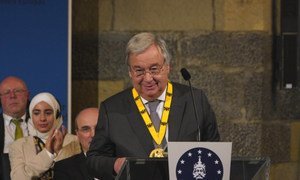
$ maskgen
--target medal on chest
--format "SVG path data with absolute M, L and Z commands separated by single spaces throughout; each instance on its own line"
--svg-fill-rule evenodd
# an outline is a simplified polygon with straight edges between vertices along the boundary
M 146 126 L 152 137 L 154 141 L 158 146 L 158 148 L 156 148 L 150 153 L 149 157 L 165 157 L 165 153 L 161 146 L 162 144 L 163 139 L 164 139 L 168 122 L 169 115 L 172 99 L 173 92 L 173 88 L 172 84 L 168 81 L 164 105 L 159 129 L 158 133 L 157 131 L 156 131 L 148 113 L 140 97 L 135 88 L 132 89 L 132 94 L 136 105 L 143 119 Z

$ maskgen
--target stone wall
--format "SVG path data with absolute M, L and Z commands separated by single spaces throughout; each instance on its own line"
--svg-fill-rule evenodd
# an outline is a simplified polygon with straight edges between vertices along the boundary
M 253 157 L 262 156 L 269 156 L 272 162 L 271 179 L 281 179 L 282 174 L 287 179 L 297 179 L 298 172 L 300 125 L 300 89 L 285 90 L 281 88 L 274 64 L 276 52 L 274 52 L 274 39 L 276 39 L 272 23 L 276 23 L 276 19 L 271 18 L 278 1 L 270 0 L 263 1 L 259 0 L 167 0 L 163 1 L 157 0 L 129 0 L 125 1 L 119 0 L 79 1 L 73 1 L 73 9 L 78 9 L 73 16 L 80 25 L 74 25 L 73 44 L 73 106 L 77 108 L 73 111 L 73 115 L 85 106 L 98 106 L 102 100 L 130 85 L 127 69 L 124 63 L 124 52 L 126 43 L 131 36 L 142 31 L 150 31 L 159 34 L 166 40 L 173 57 L 171 65 L 172 69 L 170 80 L 185 83 L 179 72 L 182 67 L 188 68 L 192 76 L 191 82 L 196 87 L 203 89 L 207 94 L 216 114 L 222 141 L 233 141 L 233 156 Z M 88 12 L 83 15 L 79 12 Z

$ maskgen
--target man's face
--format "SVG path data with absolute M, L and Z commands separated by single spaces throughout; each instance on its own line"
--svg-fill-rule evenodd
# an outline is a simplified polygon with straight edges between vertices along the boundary
M 131 54 L 129 57 L 129 63 L 130 67 L 129 76 L 131 77 L 132 81 L 134 87 L 140 95 L 144 98 L 148 100 L 153 100 L 157 98 L 162 94 L 166 87 L 168 82 L 168 77 L 170 69 L 169 65 L 165 63 L 164 57 L 162 55 L 159 49 L 156 45 L 152 45 L 141 54 Z
M 19 118 L 25 114 L 26 110 L 27 103 L 29 98 L 29 94 L 26 86 L 24 82 L 21 80 L 17 78 L 11 77 L 9 77 L 2 81 L 2 82 L 0 86 L 1 101 L 3 112 L 8 115 L 17 118 Z
M 89 148 L 91 142 L 95 134 L 95 128 L 97 124 L 98 116 L 98 110 L 95 108 L 91 108 L 81 111 L 80 113 L 77 117 L 76 119 L 77 127 L 76 133 L 80 143 L 84 152 L 87 152 Z

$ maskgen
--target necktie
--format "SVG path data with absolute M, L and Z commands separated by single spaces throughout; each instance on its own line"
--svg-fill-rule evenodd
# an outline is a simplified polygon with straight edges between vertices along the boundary
M 161 119 L 160 119 L 158 114 L 156 110 L 160 102 L 159 100 L 154 100 L 156 101 L 150 101 L 149 100 L 148 105 L 150 112 L 150 117 L 156 131 L 158 132 L 160 128 L 160 125 Z M 166 141 L 165 137 L 164 137 L 160 146 L 162 148 L 164 148 L 166 145 Z M 159 147 L 155 142 L 154 143 L 155 147 Z
M 14 119 L 10 120 L 15 124 L 16 127 L 15 132 L 15 140 L 16 140 L 23 137 L 23 133 L 22 129 L 20 125 L 21 125 L 20 119 Z
M 154 101 L 150 101 L 148 102 L 148 106 L 150 110 L 150 117 L 156 131 L 158 132 L 159 130 L 160 125 L 160 121 L 161 121 L 157 112 L 156 111 L 157 107 L 160 102 L 161 101 L 156 100 Z

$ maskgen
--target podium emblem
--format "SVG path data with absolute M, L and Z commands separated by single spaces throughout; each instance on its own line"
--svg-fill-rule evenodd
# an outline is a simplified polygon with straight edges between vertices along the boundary
M 222 161 L 214 151 L 206 148 L 198 147 L 197 148 L 193 148 L 188 150 L 184 153 L 181 156 L 178 160 L 176 167 L 176 176 L 178 180 L 190 179 L 201 180 L 209 180 L 213 179 L 216 180 L 220 179 L 221 180 L 223 177 L 224 170 Z

